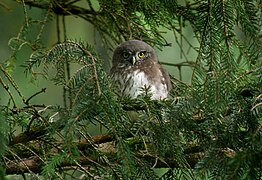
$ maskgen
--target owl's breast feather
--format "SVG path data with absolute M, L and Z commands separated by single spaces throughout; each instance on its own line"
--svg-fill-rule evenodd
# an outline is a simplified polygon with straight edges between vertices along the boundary
M 124 84 L 120 85 L 121 93 L 123 95 L 130 96 L 131 98 L 135 98 L 139 95 L 143 93 L 143 89 L 145 88 L 149 88 L 150 86 L 150 91 L 149 91 L 152 95 L 151 99 L 157 100 L 167 98 L 168 94 L 167 85 L 162 83 L 160 82 L 162 81 L 156 81 L 153 79 L 149 79 L 145 72 L 138 70 L 136 70 L 131 73 L 126 74 L 126 75 L 127 76 L 122 78 L 126 80 L 121 82 Z

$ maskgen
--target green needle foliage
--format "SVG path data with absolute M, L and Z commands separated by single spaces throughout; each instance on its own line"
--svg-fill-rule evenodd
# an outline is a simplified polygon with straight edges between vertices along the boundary
M 20 2 L 24 10 L 25 22 L 18 35 L 9 41 L 9 46 L 13 52 L 10 58 L 0 65 L 0 84 L 9 102 L 0 106 L 0 166 L 0 176 L 3 180 L 6 175 L 22 174 L 24 178 L 29 175 L 35 178 L 54 179 L 212 179 L 262 179 L 262 172 L 262 45 L 261 30 L 262 24 L 261 11 L 262 3 L 258 0 L 201 0 L 181 1 L 173 0 L 111 1 L 107 0 L 87 1 L 76 0 L 30 1 L 25 0 Z M 163 36 L 163 29 L 173 31 L 183 56 L 187 59 L 187 55 L 182 48 L 184 42 L 196 51 L 198 56 L 190 66 L 193 72 L 190 85 L 172 77 L 173 88 L 169 99 L 164 101 L 151 101 L 146 88 L 144 95 L 134 100 L 125 97 L 121 98 L 116 94 L 109 78 L 102 65 L 106 63 L 97 54 L 91 45 L 79 40 L 69 40 L 65 38 L 63 42 L 58 38 L 58 42 L 52 47 L 45 47 L 42 36 L 46 29 L 46 24 L 60 16 L 77 16 L 91 23 L 99 34 L 105 47 L 110 51 L 120 42 L 130 39 L 141 39 L 156 47 L 161 48 L 170 44 Z M 24 51 L 23 47 L 29 47 L 31 54 L 24 63 L 25 73 L 34 78 L 44 77 L 63 89 L 61 96 L 64 105 L 47 105 L 42 102 L 32 103 L 32 99 L 45 92 L 46 87 L 28 97 L 23 94 L 12 75 L 19 53 Z M 197 47 L 183 34 L 183 30 L 189 27 L 193 30 L 195 39 L 200 43 Z M 33 19 L 27 6 L 40 9 L 44 12 L 42 19 Z M 92 135 L 89 130 L 94 126 L 99 126 L 102 134 Z M 187 62 L 173 65 L 179 68 L 189 63 Z M 60 37 L 61 24 L 57 23 L 58 35 Z M 78 67 L 75 71 L 71 70 L 74 65 Z M 38 29 L 32 34 L 31 29 Z M 78 5 L 85 2 L 86 6 Z M 156 173 L 162 168 L 161 173 Z

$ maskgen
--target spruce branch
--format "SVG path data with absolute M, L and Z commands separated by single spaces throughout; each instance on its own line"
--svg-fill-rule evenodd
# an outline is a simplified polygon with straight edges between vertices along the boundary
M 92 64 L 93 76 L 94 77 L 96 84 L 99 97 L 101 94 L 101 90 L 98 76 L 97 71 L 96 63 L 97 61 L 95 57 L 93 56 L 91 52 L 85 49 L 79 44 L 74 42 L 69 42 L 76 46 L 83 51 L 83 52 L 86 56 L 92 60 L 92 63 L 91 66 Z M 89 65 L 87 64 L 85 63 L 85 65 Z
M 6 169 L 7 174 L 23 173 L 28 172 L 33 175 L 38 173 L 48 179 L 57 177 L 61 179 L 71 172 L 69 176 L 73 178 L 74 172 L 84 173 L 81 177 L 102 178 L 156 179 L 157 175 L 153 170 L 162 167 L 171 169 L 160 179 L 205 179 L 236 179 L 240 178 L 261 179 L 261 146 L 262 131 L 261 120 L 261 42 L 261 3 L 256 0 L 227 0 L 193 0 L 184 4 L 177 1 L 97 1 L 98 6 L 94 6 L 93 1 L 70 0 L 66 1 L 58 0 L 50 1 L 20 0 L 21 6 L 24 10 L 25 22 L 17 37 L 10 40 L 9 45 L 13 51 L 13 59 L 25 44 L 33 51 L 27 68 L 28 72 L 33 74 L 33 67 L 43 65 L 45 74 L 53 67 L 57 73 L 53 79 L 54 83 L 63 87 L 70 102 L 70 106 L 61 107 L 52 105 L 31 104 L 32 99 L 46 90 L 44 89 L 25 97 L 15 81 L 1 65 L 0 84 L 11 99 L 14 108 L 10 108 L 10 102 L 5 106 L 0 106 L 0 117 L 1 125 L 0 140 L 4 150 L 0 149 L 2 160 L 0 165 Z M 120 42 L 129 39 L 142 39 L 157 47 L 171 44 L 162 36 L 166 29 L 173 31 L 173 37 L 180 49 L 181 56 L 187 61 L 179 63 L 171 63 L 163 62 L 162 64 L 178 68 L 181 78 L 172 78 L 173 88 L 167 101 L 151 101 L 146 88 L 145 96 L 134 100 L 117 97 L 111 87 L 110 81 L 101 67 L 101 62 L 92 48 L 81 42 L 66 40 L 66 16 L 79 17 L 91 23 L 96 31 L 100 33 L 103 44 L 108 45 L 110 51 Z M 58 43 L 49 50 L 40 49 L 44 46 L 41 41 L 50 14 L 56 14 Z M 191 83 L 182 82 L 181 69 L 186 66 L 193 69 Z M 39 21 L 31 17 L 27 6 L 44 10 L 43 19 Z M 189 36 L 199 41 L 199 45 L 195 46 L 187 36 L 184 27 L 189 27 L 194 34 Z M 188 56 L 185 45 L 199 53 L 195 61 Z M 34 24 L 39 28 L 33 43 L 28 35 Z M 99 126 L 105 134 L 92 136 L 94 126 Z M 81 67 L 73 73 L 69 73 L 71 63 L 78 63 Z M 20 103 L 15 97 L 10 88 L 14 88 L 24 107 L 16 107 Z M 84 2 L 88 6 L 79 6 L 79 2 Z M 64 40 L 59 36 L 63 28 Z M 57 16 L 62 16 L 62 24 Z M 0 179 L 2 170 L 0 167 Z
M 27 172 L 40 173 L 41 167 L 42 169 L 43 164 L 42 160 L 37 156 L 33 156 L 29 158 L 19 158 L 19 161 L 15 161 L 8 159 L 6 159 L 7 174 L 12 174 L 16 173 L 18 174 Z M 144 154 L 143 151 L 137 150 L 137 157 L 143 159 L 156 168 L 176 168 L 180 166 L 175 159 L 171 158 L 161 159 L 160 160 L 157 154 L 153 155 L 154 154 L 148 153 Z M 108 156 L 106 158 L 112 159 L 114 158 L 116 153 L 117 153 L 115 145 L 112 144 L 112 140 L 109 134 L 104 135 L 92 136 L 93 143 L 97 145 L 97 150 Z M 96 163 L 102 166 L 104 165 L 98 162 L 97 162 L 96 158 L 91 156 L 90 157 L 86 156 L 81 156 L 76 159 L 73 164 L 65 160 L 61 163 L 60 168 L 67 168 L 71 169 L 73 165 L 74 166 L 81 166 L 81 169 L 84 168 L 90 169 L 92 163 Z M 190 166 L 194 167 L 197 162 L 203 157 L 203 153 L 202 149 L 191 147 L 185 151 L 187 155 L 186 158 Z M 82 147 L 87 148 L 91 142 L 80 142 L 77 146 L 81 148 Z M 115 160 L 118 161 L 120 160 Z

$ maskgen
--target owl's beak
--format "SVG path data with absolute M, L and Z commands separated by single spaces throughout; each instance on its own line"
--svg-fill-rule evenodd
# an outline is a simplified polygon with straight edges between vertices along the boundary
M 136 62 L 136 57 L 134 56 L 132 56 L 132 64 L 134 65 Z

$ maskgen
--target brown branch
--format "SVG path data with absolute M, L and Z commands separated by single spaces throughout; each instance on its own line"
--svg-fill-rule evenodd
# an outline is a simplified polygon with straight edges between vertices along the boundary
M 113 142 L 115 137 L 111 134 L 102 134 L 91 137 L 90 140 L 84 140 L 79 142 L 75 142 L 79 150 L 82 151 L 87 150 L 91 145 L 95 145 L 96 150 L 102 154 L 108 159 L 114 160 L 117 164 L 121 161 L 118 159 L 114 159 L 116 158 L 117 150 Z M 40 173 L 43 165 L 45 165 L 38 155 L 37 155 L 26 158 L 24 157 L 15 160 L 11 160 L 4 157 L 5 161 L 6 174 L 16 174 L 29 172 L 32 173 Z M 157 154 L 152 154 L 147 151 L 143 153 L 144 150 L 137 150 L 135 153 L 137 158 L 142 159 L 146 161 L 154 168 L 176 168 L 181 167 L 177 160 L 171 157 L 161 157 Z M 58 168 L 65 169 L 63 168 L 69 169 L 76 168 L 80 168 L 78 167 L 90 169 L 94 164 L 101 166 L 108 166 L 107 162 L 99 160 L 100 156 L 86 156 L 80 152 L 81 156 L 78 157 L 74 163 L 66 161 L 68 159 L 64 159 Z M 184 157 L 186 161 L 188 167 L 192 168 L 203 158 L 205 153 L 202 147 L 195 144 L 191 144 L 191 145 L 184 148 Z M 32 130 L 30 134 L 31 135 L 23 133 L 15 138 L 9 145 L 35 139 L 32 137 L 37 137 L 46 130 L 38 130 L 32 134 Z M 232 149 L 224 148 L 218 151 L 228 157 L 232 157 L 236 154 Z M 49 151 L 53 153 L 58 151 Z M 70 156 L 70 154 L 67 155 Z
M 12 146 L 19 143 L 25 143 L 29 142 L 33 140 L 37 140 L 40 137 L 46 134 L 47 130 L 48 130 L 47 127 L 39 126 L 41 127 L 38 127 L 32 130 L 24 132 L 16 136 L 10 141 L 8 145 L 11 146 Z
M 90 21 L 92 15 L 98 14 L 98 13 L 88 9 L 70 4 L 63 3 L 63 1 L 59 1 L 59 5 L 57 0 L 55 3 L 51 4 L 51 5 L 50 7 L 50 3 L 40 3 L 34 0 L 24 0 L 23 2 L 15 0 L 16 2 L 23 3 L 31 7 L 36 7 L 36 8 L 48 10 L 51 7 L 51 9 L 55 14 L 60 15 L 85 15 L 87 18 L 89 15 Z
M 45 135 L 49 128 L 41 126 L 39 127 L 38 127 L 29 131 L 24 132 L 16 136 L 10 141 L 8 145 L 11 146 L 12 146 L 19 143 L 26 143 L 35 140 L 39 139 L 41 136 Z M 102 135 L 97 135 L 92 137 L 92 142 L 95 144 L 99 144 L 112 141 L 113 139 L 113 135 L 109 134 L 100 134 Z M 80 148 L 87 145 L 88 142 L 86 140 L 82 140 L 84 141 L 79 142 L 79 148 Z M 58 127 L 57 131 L 59 129 Z
M 96 135 L 91 138 L 92 143 L 95 144 L 100 144 L 113 141 L 114 139 L 113 135 L 109 134 L 99 134 L 101 135 Z M 90 142 L 87 141 L 87 140 L 83 140 L 77 143 L 77 148 L 78 146 L 79 150 L 83 150 L 89 146 L 90 146 Z
M 27 159 L 22 159 L 15 161 L 10 160 L 6 160 L 6 174 L 18 174 L 30 172 L 39 173 L 41 172 L 42 167 L 44 164 L 36 155 Z M 158 158 L 158 155 L 144 154 L 140 152 L 136 152 L 138 158 L 143 159 L 150 163 L 152 167 L 157 168 L 176 168 L 180 166 L 174 158 L 168 158 L 162 159 Z M 78 164 L 84 167 L 89 168 L 92 164 L 107 165 L 100 161 L 94 157 L 79 156 L 76 160 L 75 164 L 71 162 L 67 162 L 66 160 L 62 161 L 62 162 L 59 168 L 64 168 L 71 169 Z M 98 149 L 101 152 L 106 155 L 108 159 L 113 159 L 117 153 L 114 144 L 110 142 L 106 142 L 101 144 Z M 197 162 L 203 158 L 204 154 L 201 148 L 200 151 L 191 153 L 192 152 L 186 151 L 189 153 L 184 156 L 189 166 L 193 168 Z M 93 139 L 98 142 L 108 141 L 111 137 L 107 135 L 101 135 L 93 137 Z M 120 159 L 115 159 L 115 162 L 118 163 Z
M 40 158 L 35 156 L 29 158 L 16 160 L 15 161 L 4 158 L 5 160 L 6 174 L 18 174 L 30 172 L 31 173 L 40 173 L 42 168 L 44 164 Z M 138 150 L 136 153 L 138 159 L 142 159 L 146 161 L 150 164 L 152 168 L 181 168 L 181 164 L 179 164 L 177 160 L 171 157 L 160 157 L 156 154 L 152 154 L 148 153 L 143 154 L 143 152 Z M 73 162 L 75 163 L 69 162 L 65 159 L 62 162 L 58 168 L 70 170 L 68 169 L 75 169 L 75 166 L 90 169 L 92 165 L 107 166 L 107 162 L 99 160 L 100 157 L 85 156 L 83 155 L 79 157 Z M 188 168 L 192 168 L 203 158 L 205 154 L 204 149 L 196 145 L 186 148 L 184 152 L 185 154 L 186 165 Z M 116 164 L 118 164 L 120 160 L 115 158 L 117 152 L 114 143 L 110 142 L 107 142 L 102 144 L 96 149 L 105 155 L 106 155 L 108 159 L 114 159 Z M 231 158 L 235 156 L 235 151 L 229 148 L 223 148 L 218 151 L 224 156 Z M 94 141 L 101 142 L 105 141 L 112 140 L 110 136 L 99 135 L 94 137 L 93 136 Z
M 32 157 L 16 160 L 12 160 L 5 158 L 4 157 L 5 161 L 6 174 L 19 174 L 29 172 L 39 173 L 40 172 L 43 165 L 44 165 L 42 160 L 37 156 L 30 156 Z M 25 143 L 30 141 L 35 140 L 39 137 L 45 134 L 47 130 L 46 128 L 40 127 L 39 129 L 33 130 L 28 133 L 22 133 L 14 138 L 9 144 L 9 146 L 11 146 L 20 143 Z M 108 142 L 112 142 L 114 138 L 113 139 L 113 135 L 109 134 L 102 134 L 100 135 L 96 135 L 91 138 L 91 142 L 95 144 L 103 144 L 105 145 L 100 147 L 107 150 L 109 149 L 104 147 L 109 147 L 110 146 L 106 145 Z M 94 158 L 81 156 L 77 160 L 81 165 L 82 166 L 88 165 L 93 163 L 97 161 Z M 78 146 L 79 150 L 83 150 L 87 148 L 91 145 L 89 141 L 84 140 L 82 141 L 77 143 L 77 148 Z M 65 161 L 61 163 L 61 167 L 72 167 L 73 164 Z M 52 152 L 58 152 L 55 150 L 53 151 L 49 151 Z
M 23 159 L 21 160 L 17 162 L 18 161 L 14 161 L 6 160 L 6 174 L 20 174 L 25 172 L 29 172 L 29 170 L 35 173 L 40 173 L 41 171 L 41 166 L 40 159 L 39 159 L 36 157 L 31 157 L 33 158 Z
M 114 158 L 114 157 L 117 152 L 114 143 L 111 142 L 114 141 L 114 136 L 111 134 L 102 134 L 91 137 L 90 141 L 86 140 L 81 141 L 75 143 L 80 151 L 89 148 L 92 144 L 100 146 L 96 146 L 97 150 L 106 155 L 108 159 Z M 39 173 L 43 164 L 42 160 L 39 159 L 39 156 L 34 156 L 27 158 L 22 158 L 16 161 L 7 159 L 5 160 L 6 166 L 6 174 L 23 173 L 31 171 L 35 173 Z M 167 158 L 163 160 L 159 160 L 158 155 L 153 155 L 149 153 L 144 154 L 140 151 L 136 152 L 138 158 L 142 158 L 147 161 L 153 166 L 157 168 L 164 167 L 172 168 L 179 167 L 176 160 L 172 158 Z M 46 129 L 40 128 L 34 131 L 30 131 L 30 133 L 22 133 L 14 138 L 9 144 L 9 146 L 20 143 L 24 143 L 33 140 L 42 135 L 48 130 Z M 186 148 L 184 152 L 186 155 L 185 157 L 190 167 L 194 167 L 195 164 L 202 158 L 203 154 L 203 149 L 198 146 L 191 146 Z M 82 156 L 77 159 L 77 162 L 84 166 L 92 164 L 98 161 L 93 157 Z M 61 163 L 61 167 L 70 168 L 73 164 L 64 161 Z M 54 151 L 49 151 L 53 153 L 57 152 L 55 149 Z
M 181 168 L 181 165 L 178 164 L 178 161 L 173 158 L 170 158 L 160 159 L 157 157 L 152 156 L 148 155 L 147 155 L 139 157 L 142 159 L 144 159 L 152 164 L 154 168 Z M 190 168 L 194 168 L 195 165 L 203 158 L 204 154 L 203 152 L 200 152 L 196 153 L 192 153 L 185 155 L 185 158 L 187 162 L 190 167 Z
M 16 161 L 6 160 L 6 174 L 18 174 L 32 172 L 36 173 L 40 173 L 42 169 L 43 163 L 40 159 L 35 156 L 27 159 L 21 159 L 20 161 Z M 88 158 L 90 157 L 80 157 L 76 160 L 78 161 L 77 163 L 81 164 L 83 166 L 89 165 L 95 160 Z M 71 167 L 76 165 L 78 164 L 72 164 L 71 162 L 67 162 L 65 161 L 63 162 L 62 162 L 60 167 Z
M 42 169 L 43 164 L 38 157 L 32 157 L 29 159 L 23 159 L 17 162 L 18 161 L 11 161 L 9 160 L 6 164 L 6 174 L 17 174 L 26 173 L 30 171 L 36 173 L 40 173 Z M 168 158 L 163 161 L 159 160 L 158 159 L 156 163 L 156 158 L 152 156 L 142 156 L 144 157 L 140 157 L 149 162 L 153 167 L 153 164 L 155 168 L 175 168 L 180 167 L 176 160 L 172 158 Z M 191 154 L 185 157 L 190 167 L 194 167 L 197 162 L 203 157 L 203 153 L 194 153 L 196 154 Z M 89 158 L 90 157 L 79 157 L 77 160 L 80 165 L 81 163 L 81 166 L 87 166 L 93 163 L 94 160 Z M 62 168 L 71 167 L 77 165 L 67 162 L 62 162 L 61 165 Z

